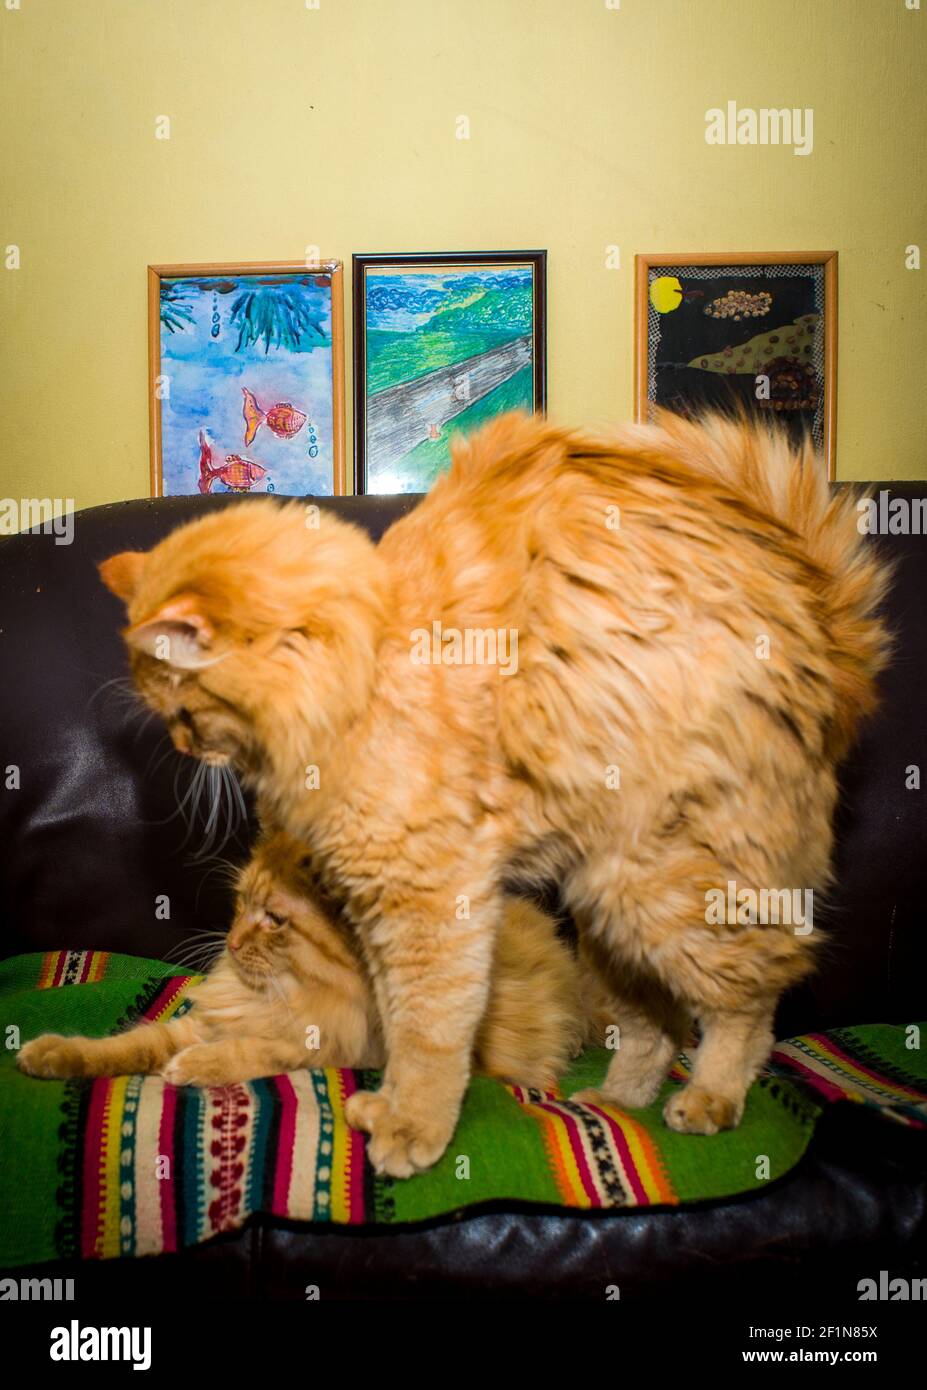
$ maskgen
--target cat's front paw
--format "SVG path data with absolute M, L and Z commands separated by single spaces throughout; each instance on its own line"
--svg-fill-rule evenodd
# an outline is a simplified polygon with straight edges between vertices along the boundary
M 451 1139 L 456 1122 L 456 1115 L 448 1121 L 433 1113 L 412 1111 L 408 1107 L 396 1108 L 389 1092 L 382 1089 L 376 1092 L 357 1091 L 346 1101 L 345 1116 L 350 1127 L 366 1132 L 370 1137 L 367 1149 L 368 1157 L 376 1172 L 399 1178 L 405 1178 L 430 1167 L 441 1157 Z
M 52 1079 L 61 1079 L 85 1075 L 84 1056 L 79 1040 L 55 1034 L 45 1034 L 27 1043 L 20 1049 L 16 1059 L 19 1070 L 31 1076 Z
M 166 1081 L 175 1086 L 204 1086 L 228 1084 L 230 1080 L 227 1067 L 216 1049 L 208 1044 L 193 1044 L 176 1053 L 165 1065 L 162 1070 L 162 1075 Z
M 663 1113 L 666 1124 L 675 1131 L 688 1134 L 713 1135 L 722 1130 L 737 1128 L 743 1113 L 743 1103 L 738 1104 L 729 1097 L 715 1093 L 690 1082 L 671 1096 L 666 1103 Z

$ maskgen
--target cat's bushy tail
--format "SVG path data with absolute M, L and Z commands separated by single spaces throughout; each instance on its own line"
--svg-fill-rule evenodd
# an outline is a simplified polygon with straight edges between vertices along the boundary
M 662 410 L 651 427 L 664 436 L 665 447 L 689 467 L 708 473 L 758 511 L 770 515 L 799 537 L 810 566 L 808 578 L 824 608 L 836 679 L 836 720 L 833 732 L 834 756 L 841 756 L 852 738 L 858 721 L 877 704 L 876 680 L 891 654 L 891 635 L 879 613 L 891 581 L 891 565 L 860 529 L 859 500 L 867 495 L 863 489 L 847 487 L 836 490 L 828 482 L 825 465 L 809 440 L 797 446 L 782 429 L 771 429 L 747 419 L 714 414 L 694 423 Z
M 455 442 L 452 472 L 437 488 L 466 487 L 473 472 L 493 497 L 505 487 L 519 488 L 529 470 L 547 469 L 552 482 L 565 459 L 598 479 L 632 474 L 693 491 L 712 512 L 720 507 L 728 524 L 739 525 L 763 545 L 781 548 L 803 563 L 796 575 L 824 626 L 834 697 L 827 751 L 835 758 L 843 756 L 861 718 L 877 705 L 876 681 L 890 654 L 891 638 L 879 612 L 891 581 L 891 566 L 859 528 L 861 488 L 831 489 L 824 464 L 809 441 L 797 445 L 781 427 L 770 428 L 749 414 L 712 414 L 693 420 L 659 408 L 650 423 L 629 425 L 600 435 L 566 431 L 539 417 L 511 411 L 492 420 L 475 435 Z

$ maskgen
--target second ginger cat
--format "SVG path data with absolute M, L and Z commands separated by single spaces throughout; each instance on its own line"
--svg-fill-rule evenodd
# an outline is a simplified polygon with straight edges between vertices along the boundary
M 235 917 L 224 948 L 204 980 L 187 991 L 194 1008 L 166 1022 L 145 1022 L 110 1037 L 94 1038 L 46 1034 L 24 1045 L 17 1059 L 21 1071 L 45 1078 L 160 1073 L 173 1085 L 225 1085 L 307 1067 L 381 1067 L 385 1060 L 383 1033 L 370 982 L 353 933 L 315 883 L 303 847 L 283 833 L 264 835 L 238 876 Z M 476 1071 L 537 1089 L 551 1087 L 581 1043 L 579 968 L 568 948 L 557 939 L 554 921 L 529 902 L 510 898 L 498 936 L 489 1001 L 473 1052 Z

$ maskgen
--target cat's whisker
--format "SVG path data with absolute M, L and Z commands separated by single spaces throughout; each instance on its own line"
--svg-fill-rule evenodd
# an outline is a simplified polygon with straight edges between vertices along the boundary
M 168 962 L 177 972 L 185 974 L 205 974 L 211 969 L 218 957 L 217 955 L 200 957 L 189 959 L 179 959 Z
M 135 734 L 133 742 L 137 742 L 140 737 L 147 729 L 152 720 L 155 716 L 156 710 L 148 710 L 147 714 L 140 724 Z
M 221 852 L 237 830 L 239 814 L 246 823 L 247 811 L 235 774 L 227 764 L 208 765 L 207 787 L 210 807 L 203 834 L 203 842 L 194 856 L 194 862 L 199 862 L 213 853 Z M 219 818 L 225 807 L 225 823 L 223 831 L 219 832 Z
M 191 795 L 196 795 L 196 785 L 198 781 L 202 765 L 199 765 L 194 773 L 183 799 L 171 813 L 165 817 L 143 822 L 144 824 L 152 826 L 164 826 L 180 815 L 188 829 L 188 834 L 183 843 L 189 838 L 190 825 L 184 813 L 184 808 Z M 160 768 L 174 750 L 172 743 L 152 770 L 151 761 L 157 754 L 160 743 L 154 750 L 149 761 L 149 768 L 152 776 Z M 181 761 L 175 772 L 173 783 L 173 788 L 175 799 L 179 797 L 178 783 L 186 765 Z M 145 777 L 149 776 L 150 771 L 146 770 Z
M 237 828 L 237 820 L 235 802 L 233 794 L 233 788 L 237 787 L 237 780 L 231 769 L 223 767 L 223 788 L 227 803 L 227 808 L 224 837 L 220 848 L 224 848 Z
M 234 889 L 242 867 L 217 855 L 211 856 L 214 861 L 210 864 L 208 859 L 193 862 L 199 867 L 207 865 L 199 883 L 195 899 L 195 909 L 198 909 L 200 896 L 207 879 L 216 874 L 220 875 L 220 882 L 226 889 Z
M 209 843 L 210 853 L 220 852 L 228 838 L 228 829 L 223 830 L 221 822 L 224 814 L 227 828 L 227 809 L 225 768 L 217 765 L 214 769 L 214 792 L 213 811 L 215 815 L 212 838 Z
M 170 759 L 172 755 L 176 755 L 176 749 L 166 733 L 156 746 L 152 753 L 144 775 L 145 779 L 153 778 L 164 764 Z M 162 747 L 166 739 L 169 746 L 161 754 L 156 763 L 154 761 Z
M 191 976 L 200 976 L 204 977 L 208 976 L 215 964 L 215 960 L 207 960 L 202 963 L 189 964 L 179 963 L 176 966 L 178 973 Z
M 179 945 L 189 944 L 196 940 L 208 937 L 224 937 L 227 933 L 225 930 L 216 928 L 202 928 L 187 933 L 182 941 Z
M 208 943 L 199 943 L 196 947 L 170 954 L 164 957 L 170 964 L 183 967 L 196 965 L 205 960 L 216 959 L 221 952 L 220 942 L 210 942 Z
M 219 850 L 224 846 L 225 840 L 216 845 L 218 821 L 223 802 L 223 788 L 222 769 L 214 765 L 206 765 L 207 769 L 207 776 L 204 784 L 209 805 L 209 809 L 203 833 L 203 839 L 199 848 L 193 856 L 195 862 L 199 862 L 203 857 L 208 856 L 214 847 Z
M 248 813 L 247 808 L 239 781 L 234 771 L 230 767 L 229 772 L 229 782 L 230 788 L 235 800 L 238 812 L 242 822 L 246 824 L 248 817 Z
M 187 960 L 179 960 L 170 963 L 182 973 L 207 974 L 213 967 L 218 959 L 221 951 Z
M 98 699 L 104 696 L 110 696 L 118 692 L 125 696 L 130 694 L 138 703 L 139 697 L 133 685 L 130 677 L 121 676 L 104 681 L 89 698 L 86 704 L 88 711 Z
M 241 866 L 215 853 L 208 856 L 205 856 L 197 861 L 197 867 L 206 868 L 201 880 L 204 881 L 212 875 L 217 874 L 224 875 L 227 882 L 234 883 L 241 871 Z
M 223 870 L 227 871 L 230 876 L 235 877 L 239 874 L 241 868 L 241 864 L 218 854 L 212 855 L 213 862 L 208 872 L 212 872 Z
M 186 834 L 182 843 L 182 847 L 188 843 L 193 833 L 200 801 L 205 783 L 207 768 L 206 764 L 199 761 L 186 792 L 176 809 L 167 820 L 171 820 L 178 815 L 182 818 L 186 826 Z M 181 772 L 180 768 L 174 781 L 175 795 L 177 792 L 177 782 Z M 190 809 L 189 818 L 185 812 L 189 802 Z
M 130 677 L 116 677 L 102 683 L 87 701 L 86 708 L 89 712 L 99 699 L 115 704 L 129 720 L 134 720 L 146 715 L 136 735 L 136 739 L 147 725 L 155 711 L 148 709 Z
M 164 959 L 183 968 L 208 967 L 218 959 L 224 949 L 225 933 L 217 933 L 221 940 L 215 939 L 193 943 L 183 943 L 165 955 Z
M 225 940 L 226 933 L 216 933 L 201 937 L 194 941 L 189 940 L 179 943 L 165 955 L 164 959 L 176 959 L 200 953 L 205 949 L 212 949 Z
M 190 966 L 197 965 L 205 961 L 210 961 L 218 958 L 222 948 L 220 942 L 210 942 L 206 943 L 200 943 L 194 948 L 190 948 L 171 957 L 170 963 L 182 966 Z

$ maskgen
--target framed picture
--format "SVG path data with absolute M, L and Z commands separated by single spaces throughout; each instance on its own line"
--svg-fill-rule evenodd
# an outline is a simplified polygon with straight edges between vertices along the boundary
M 796 438 L 808 432 L 826 461 L 829 477 L 835 477 L 836 390 L 837 252 L 767 253 L 654 254 L 636 256 L 635 418 L 645 420 L 653 402 L 688 415 L 712 407 L 744 406 L 749 412 L 780 419 Z
M 355 422 L 354 427 L 355 489 L 356 493 L 425 492 L 450 463 L 449 440 L 454 431 L 469 432 L 492 416 L 517 407 L 540 412 L 546 407 L 546 251 L 478 253 L 365 254 L 353 256 Z
M 279 262 L 275 263 L 149 266 L 149 397 L 152 495 L 273 492 L 286 495 L 345 493 L 343 294 L 342 262 L 327 259 L 316 264 Z

